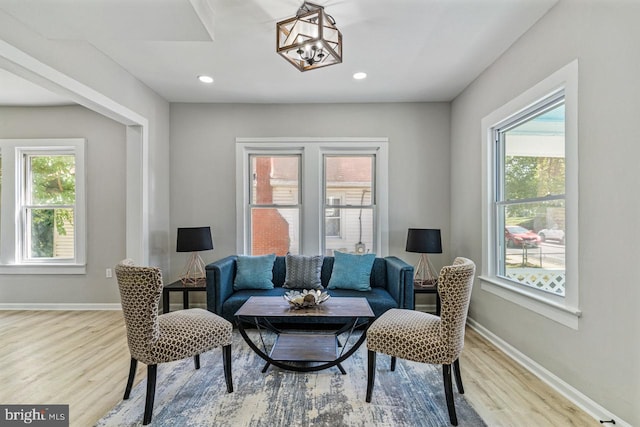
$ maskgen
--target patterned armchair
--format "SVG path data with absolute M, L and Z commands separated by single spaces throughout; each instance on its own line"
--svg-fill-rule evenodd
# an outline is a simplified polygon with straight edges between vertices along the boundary
M 443 267 L 438 280 L 438 290 L 441 300 L 441 313 L 440 317 L 427 313 L 401 309 L 391 309 L 378 318 L 367 331 L 368 363 L 368 375 L 366 401 L 370 403 L 375 377 L 376 352 L 391 355 L 391 371 L 395 371 L 396 357 L 421 363 L 441 364 L 443 368 L 443 379 L 448 410 L 451 424 L 455 426 L 457 422 L 452 390 L 451 365 L 453 364 L 459 394 L 464 394 L 458 359 L 463 347 L 465 327 L 476 265 L 469 259 L 457 257 L 452 265 Z
M 151 423 L 155 391 L 157 364 L 194 357 L 195 368 L 200 369 L 200 353 L 222 346 L 223 363 L 227 389 L 229 393 L 233 391 L 231 369 L 232 324 L 220 317 L 205 310 L 197 308 L 177 311 L 159 315 L 158 310 L 163 285 L 161 272 L 158 268 L 134 266 L 130 260 L 124 260 L 115 267 L 126 327 L 128 344 L 131 355 L 131 364 L 124 399 L 128 399 L 131 391 L 138 361 L 147 365 L 147 388 L 143 424 Z

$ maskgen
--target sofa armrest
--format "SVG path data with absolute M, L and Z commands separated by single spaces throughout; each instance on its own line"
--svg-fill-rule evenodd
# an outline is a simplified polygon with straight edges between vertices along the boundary
M 207 302 L 207 309 L 221 316 L 222 310 L 222 306 L 225 300 L 231 296 L 233 292 L 233 285 L 236 267 L 236 262 L 237 256 L 233 255 L 216 261 L 205 266 L 206 274 Z
M 394 256 L 385 257 L 386 262 L 387 282 L 387 290 L 398 303 L 398 308 L 410 309 L 414 309 L 414 267 L 402 260 Z

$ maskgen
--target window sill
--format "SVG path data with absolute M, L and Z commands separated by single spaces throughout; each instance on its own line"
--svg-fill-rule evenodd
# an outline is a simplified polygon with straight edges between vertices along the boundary
M 532 292 L 495 277 L 480 276 L 481 285 L 481 289 L 491 293 L 511 302 L 521 306 L 568 327 L 577 330 L 579 324 L 578 320 L 581 316 L 581 312 L 578 308 L 550 300 L 543 296 L 532 293 Z
M 47 264 L 22 264 L 0 265 L 0 274 L 14 274 L 18 275 L 25 274 L 32 274 L 37 275 L 41 274 L 54 275 L 62 274 L 69 275 L 75 275 L 86 274 L 86 264 L 53 264 L 49 263 Z

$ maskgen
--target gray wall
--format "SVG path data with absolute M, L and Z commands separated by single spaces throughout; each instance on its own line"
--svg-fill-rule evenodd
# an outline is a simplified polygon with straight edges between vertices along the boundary
M 570 329 L 482 290 L 478 282 L 472 297 L 470 316 L 492 332 L 598 403 L 633 425 L 640 425 L 640 311 L 637 307 L 640 298 L 636 265 L 639 253 L 635 236 L 640 216 L 639 180 L 640 130 L 638 123 L 640 108 L 640 51 L 638 44 L 640 37 L 640 1 L 567 1 L 563 0 L 452 102 L 451 156 L 453 160 L 451 176 L 451 223 L 452 253 L 468 255 L 480 265 L 482 261 L 481 206 L 481 119 L 574 59 L 579 59 L 579 266 L 580 294 L 580 307 L 583 313 L 578 330 Z
M 287 105 L 249 104 L 171 104 L 171 249 L 175 250 L 176 227 L 208 225 L 212 227 L 215 251 L 202 253 L 206 262 L 236 253 L 235 137 L 389 137 L 389 253 L 400 257 L 413 264 L 417 259 L 415 255 L 404 252 L 408 227 L 433 227 L 442 229 L 445 254 L 432 257 L 437 268 L 450 260 L 447 244 L 449 227 L 449 103 L 404 103 L 400 104 L 309 104 Z M 185 255 L 172 252 L 173 279 L 180 273 L 179 269 L 186 261 Z
M 0 303 L 44 304 L 67 303 L 119 303 L 119 297 L 115 279 L 106 279 L 105 268 L 112 267 L 122 258 L 125 251 L 125 126 L 80 106 L 61 107 L 16 108 L 0 107 L 0 138 L 54 138 L 81 137 L 87 140 L 86 152 L 87 188 L 87 275 L 0 275 Z
M 148 178 L 149 184 L 148 211 L 142 214 L 148 222 L 149 240 L 146 249 L 149 255 L 149 263 L 168 269 L 169 188 L 169 103 L 104 54 L 88 43 L 48 39 L 30 30 L 10 15 L 0 10 L 0 39 L 6 42 L 48 66 L 66 75 L 76 84 L 85 85 L 112 101 L 135 112 L 148 120 L 149 144 L 148 148 L 149 164 Z M 27 73 L 37 84 L 43 82 L 41 77 Z M 8 67 L 12 72 L 14 67 Z

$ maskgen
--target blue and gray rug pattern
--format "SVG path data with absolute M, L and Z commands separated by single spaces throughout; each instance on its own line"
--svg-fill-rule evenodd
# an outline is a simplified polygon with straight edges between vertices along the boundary
M 348 375 L 342 375 L 336 367 L 317 372 L 305 373 L 285 371 L 273 366 L 265 373 L 260 372 L 264 364 L 235 331 L 232 352 L 234 393 L 227 394 L 225 386 L 221 350 L 216 349 L 201 355 L 201 370 L 195 370 L 192 359 L 158 365 L 157 384 L 152 426 L 294 427 L 298 426 L 319 427 L 386 426 L 437 427 L 450 425 L 444 396 L 441 367 L 399 360 L 395 372 L 389 370 L 390 357 L 378 354 L 375 386 L 371 403 L 365 403 L 367 359 L 366 343 L 350 358 L 342 363 Z M 121 402 L 98 422 L 96 426 L 137 426 L 142 424 L 146 387 L 146 378 L 132 390 L 130 399 Z M 465 399 L 454 390 L 459 426 L 482 426 L 486 425 Z M 139 364 L 138 369 L 146 369 L 145 365 Z

